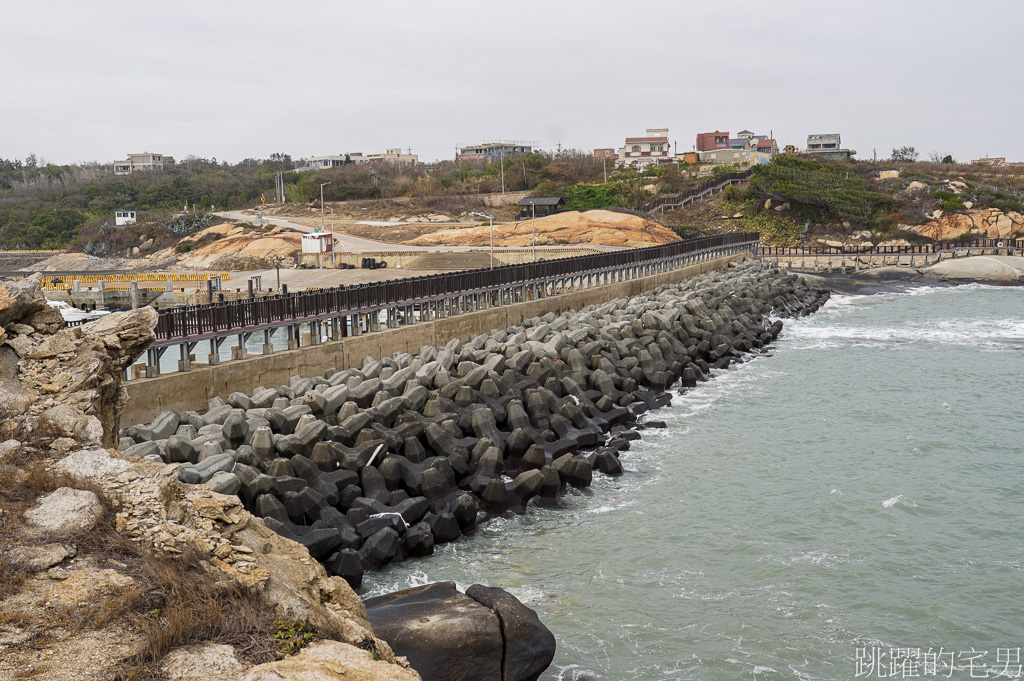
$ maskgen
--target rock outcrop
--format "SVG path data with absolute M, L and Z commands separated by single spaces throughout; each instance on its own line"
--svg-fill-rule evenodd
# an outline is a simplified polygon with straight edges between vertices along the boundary
M 244 261 L 267 260 L 277 257 L 289 257 L 301 248 L 301 233 L 278 227 L 268 230 L 246 228 L 233 224 L 224 224 L 211 227 L 181 241 L 185 244 L 196 244 L 195 249 L 180 257 L 178 262 L 179 266 L 199 268 L 220 268 L 220 265 L 232 259 Z M 171 255 L 170 250 L 151 256 L 156 259 Z M 219 237 L 214 241 L 204 244 L 204 238 Z
M 641 217 L 630 214 L 604 210 L 582 211 L 569 211 L 546 217 L 505 224 L 494 225 L 494 242 L 496 246 L 509 247 L 528 247 L 532 245 L 535 229 L 537 245 L 601 245 L 627 247 L 644 247 L 679 241 L 680 237 L 668 228 Z M 491 230 L 489 226 L 468 228 L 453 228 L 427 234 L 407 242 L 413 245 L 435 245 L 486 246 L 490 243 Z
M 119 417 L 125 399 L 121 384 L 121 375 L 153 339 L 157 313 L 151 308 L 114 313 L 82 326 L 66 328 L 58 311 L 48 306 L 40 290 L 41 277 L 37 274 L 21 280 L 0 282 L 0 439 L 17 438 L 36 432 L 59 438 L 69 438 L 82 444 L 113 445 L 119 428 Z
M 959 213 L 946 214 L 923 225 L 901 226 L 901 229 L 921 235 L 937 241 L 950 241 L 955 240 L 966 234 L 977 237 L 996 239 L 1013 238 L 1024 235 L 1024 216 L 1015 212 L 1004 213 L 997 209 L 972 209 Z

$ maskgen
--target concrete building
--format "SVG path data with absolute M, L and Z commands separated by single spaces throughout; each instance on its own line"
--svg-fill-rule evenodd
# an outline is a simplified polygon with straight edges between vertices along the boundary
M 383 153 L 365 155 L 361 152 L 352 152 L 345 154 L 318 156 L 308 158 L 308 169 L 320 169 L 344 166 L 347 163 L 354 163 L 358 164 L 374 162 L 383 162 L 401 165 L 418 165 L 418 154 L 403 154 L 400 148 L 390 148 Z
M 646 135 L 642 137 L 625 137 L 625 146 L 618 148 L 618 164 L 636 167 L 644 167 L 674 160 L 674 156 L 668 134 L 668 128 L 646 129 Z
M 125 226 L 136 223 L 136 210 L 125 209 L 127 210 L 115 210 L 115 226 Z
M 137 154 L 129 154 L 128 159 L 121 161 L 115 161 L 113 164 L 115 174 L 122 175 L 126 175 L 143 170 L 163 170 L 165 165 L 172 165 L 174 161 L 173 157 L 147 152 Z
M 729 148 L 725 149 L 716 149 L 700 152 L 699 153 L 701 163 L 724 164 L 732 164 L 744 169 L 753 165 L 767 164 L 771 162 L 772 154 L 758 151 L 754 149 L 742 149 Z
M 850 159 L 856 152 L 855 150 L 845 149 L 842 146 L 840 133 L 829 133 L 827 134 L 814 134 L 808 135 L 806 153 L 817 157 L 835 160 Z
M 313 156 L 308 159 L 308 169 L 321 169 L 335 167 L 340 167 L 347 163 L 355 162 L 354 159 L 346 158 L 347 155 L 329 155 L 325 156 Z
M 403 154 L 401 148 L 388 148 L 384 154 L 370 154 L 365 156 L 361 162 L 373 162 L 377 161 L 397 164 L 398 165 L 415 165 L 419 163 L 417 154 Z
M 456 159 L 484 159 L 493 161 L 521 154 L 532 154 L 532 146 L 510 142 L 494 142 L 470 146 L 461 147 L 458 152 Z

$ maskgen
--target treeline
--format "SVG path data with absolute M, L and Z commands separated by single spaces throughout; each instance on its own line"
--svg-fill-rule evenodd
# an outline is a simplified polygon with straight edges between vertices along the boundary
M 236 210 L 276 200 L 274 175 L 283 171 L 285 200 L 297 203 L 319 202 L 322 183 L 325 201 L 473 195 L 507 191 L 529 191 L 536 195 L 564 195 L 569 209 L 584 210 L 617 206 L 635 209 L 655 193 L 679 191 L 696 182 L 686 167 L 670 164 L 639 173 L 632 169 L 616 170 L 613 162 L 597 159 L 587 152 L 569 149 L 552 154 L 538 153 L 519 155 L 491 163 L 483 159 L 445 161 L 427 166 L 382 163 L 349 163 L 337 168 L 302 171 L 303 161 L 293 161 L 288 154 L 273 154 L 269 159 L 248 159 L 236 164 L 190 156 L 160 171 L 138 172 L 123 176 L 113 174 L 111 167 L 98 164 L 56 165 L 38 161 L 34 156 L 21 160 L 0 159 L 0 249 L 75 248 L 98 254 L 120 252 L 131 246 L 130 234 L 117 234 L 113 227 L 115 209 L 136 209 L 139 225 L 132 232 L 136 237 L 153 236 L 158 244 L 171 216 L 186 206 L 203 211 Z
M 106 167 L 99 165 L 36 165 L 32 163 L 0 159 L 0 247 L 7 249 L 65 248 L 73 244 L 81 232 L 99 228 L 106 223 L 113 224 L 115 209 L 135 209 L 141 221 L 153 220 L 166 222 L 174 212 L 182 210 L 186 203 L 210 210 L 235 209 L 258 202 L 261 195 L 273 189 L 273 169 L 270 163 L 227 165 L 212 160 L 189 157 L 180 163 L 155 172 L 139 172 L 124 176 L 115 175 Z

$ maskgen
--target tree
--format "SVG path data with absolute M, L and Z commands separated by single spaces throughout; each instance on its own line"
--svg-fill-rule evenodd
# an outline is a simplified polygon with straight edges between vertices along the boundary
M 913 146 L 904 146 L 892 149 L 891 161 L 896 162 L 915 162 L 918 157 L 918 153 Z
M 934 151 L 929 154 L 929 162 L 936 163 L 953 164 L 956 162 L 951 155 L 939 153 Z

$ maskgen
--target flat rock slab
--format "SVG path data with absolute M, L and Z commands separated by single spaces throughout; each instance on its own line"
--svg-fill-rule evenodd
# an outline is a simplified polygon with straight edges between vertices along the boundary
M 243 671 L 243 667 L 236 657 L 233 648 L 228 645 L 207 643 L 176 648 L 168 653 L 162 663 L 162 670 L 168 681 L 236 681 Z
M 238 681 L 420 681 L 420 676 L 411 670 L 376 659 L 373 653 L 345 643 L 325 640 L 314 643 L 294 655 L 280 661 L 259 665 L 248 670 Z
M 90 491 L 63 487 L 41 498 L 37 505 L 25 512 L 25 519 L 32 527 L 40 531 L 61 535 L 68 535 L 91 530 L 103 514 L 103 508 L 97 495 Z

